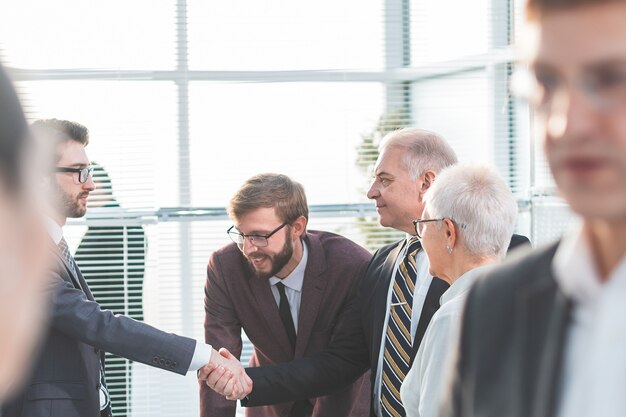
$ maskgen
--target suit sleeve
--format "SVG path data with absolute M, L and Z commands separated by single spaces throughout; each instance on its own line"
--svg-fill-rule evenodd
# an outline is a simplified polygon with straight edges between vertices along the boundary
M 205 287 L 205 320 L 204 324 L 205 334 L 205 341 L 218 349 L 225 346 L 235 357 L 240 357 L 242 349 L 241 330 L 241 324 L 235 312 L 225 284 L 219 259 L 214 253 L 210 259 L 207 269 L 207 277 Z M 235 416 L 236 408 L 236 402 L 227 400 L 210 389 L 204 383 L 200 382 L 200 413 L 201 417 L 222 416 Z
M 122 357 L 183 375 L 187 373 L 196 347 L 196 340 L 161 331 L 151 326 L 122 315 L 114 315 L 111 311 L 102 309 L 97 302 L 88 300 L 83 291 L 75 288 L 72 283 L 62 277 L 57 271 L 52 271 L 51 285 L 53 293 L 51 303 L 51 323 L 56 329 L 74 339 Z
M 359 302 L 361 293 L 356 290 L 362 280 L 358 279 L 341 311 L 334 334 L 327 348 L 323 351 L 291 362 L 268 366 L 247 368 L 246 371 L 253 381 L 253 392 L 241 403 L 246 407 L 275 404 L 312 398 L 330 394 L 352 383 L 369 368 L 369 348 L 362 328 Z

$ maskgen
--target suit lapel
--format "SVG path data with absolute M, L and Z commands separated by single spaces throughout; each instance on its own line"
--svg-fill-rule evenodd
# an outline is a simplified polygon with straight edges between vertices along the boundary
M 558 379 L 560 374 L 566 330 L 571 308 L 570 303 L 560 290 L 551 272 L 550 262 L 552 257 L 547 258 L 538 270 L 547 275 L 525 292 L 521 292 L 518 298 L 518 323 L 520 330 L 517 345 L 522 347 L 524 351 L 520 355 L 521 360 L 516 374 L 520 375 L 520 386 L 512 388 L 523 391 L 521 409 L 525 409 L 528 404 L 532 404 L 531 417 L 547 417 L 553 414 L 555 402 L 558 392 Z
M 387 303 L 389 286 L 395 272 L 395 266 L 397 258 L 406 243 L 406 240 L 402 240 L 393 248 L 389 251 L 383 263 L 376 267 L 379 271 L 372 271 L 372 275 L 376 277 L 376 281 L 372 283 L 374 292 L 371 302 L 371 307 L 374 314 L 373 319 L 372 348 L 371 353 L 375 356 L 371 359 L 377 363 L 381 345 L 381 341 L 387 309 L 386 305 Z
M 306 235 L 305 241 L 308 248 L 308 258 L 304 276 L 298 322 L 298 327 L 295 354 L 295 358 L 299 358 L 303 355 L 312 332 L 312 330 L 320 309 L 329 274 L 324 273 L 327 267 L 326 260 L 321 242 L 317 236 L 311 235 Z
M 293 358 L 293 353 L 290 342 L 281 320 L 276 301 L 272 293 L 270 284 L 268 279 L 259 279 L 249 265 L 245 266 L 250 269 L 250 286 L 256 300 L 258 309 L 266 322 L 267 327 L 274 336 L 274 338 L 282 348 L 285 354 L 285 358 L 289 360 Z M 248 262 L 243 259 L 243 262 Z
M 73 272 L 73 268 L 69 265 L 62 254 L 57 250 L 56 253 L 57 256 L 62 263 L 64 267 L 66 272 L 75 288 L 76 288 L 84 292 L 86 296 L 89 300 L 94 300 L 94 298 L 78 266 L 79 265 L 74 264 L 76 273 Z

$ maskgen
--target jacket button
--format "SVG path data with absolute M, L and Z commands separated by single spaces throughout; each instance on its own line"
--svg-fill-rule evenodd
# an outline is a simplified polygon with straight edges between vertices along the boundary
M 159 362 L 159 358 L 156 356 L 154 356 L 152 360 L 153 363 L 157 364 Z

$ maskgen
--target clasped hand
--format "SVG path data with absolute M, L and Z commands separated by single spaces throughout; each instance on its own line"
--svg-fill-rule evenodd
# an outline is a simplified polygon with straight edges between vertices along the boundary
M 213 351 L 210 362 L 198 371 L 198 379 L 204 381 L 206 385 L 219 394 L 224 396 L 229 400 L 240 400 L 246 397 L 252 390 L 253 382 L 246 373 L 239 360 L 235 357 L 225 348 L 221 348 L 219 352 Z

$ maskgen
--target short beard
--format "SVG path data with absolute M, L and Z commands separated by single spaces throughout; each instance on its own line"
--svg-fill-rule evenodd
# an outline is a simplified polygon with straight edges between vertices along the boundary
M 263 279 L 268 279 L 276 275 L 279 271 L 285 267 L 292 257 L 293 253 L 293 245 L 291 240 L 288 237 L 283 248 L 279 253 L 270 257 L 272 267 L 270 271 L 266 272 L 258 271 L 250 261 L 250 265 L 258 278 Z
M 87 210 L 86 205 L 82 207 L 78 199 L 80 196 L 86 194 L 82 192 L 77 195 L 73 197 L 73 196 L 67 193 L 57 184 L 55 184 L 56 191 L 55 189 L 54 193 L 56 194 L 57 202 L 58 206 L 62 212 L 63 215 L 68 218 L 79 218 L 85 215 Z

